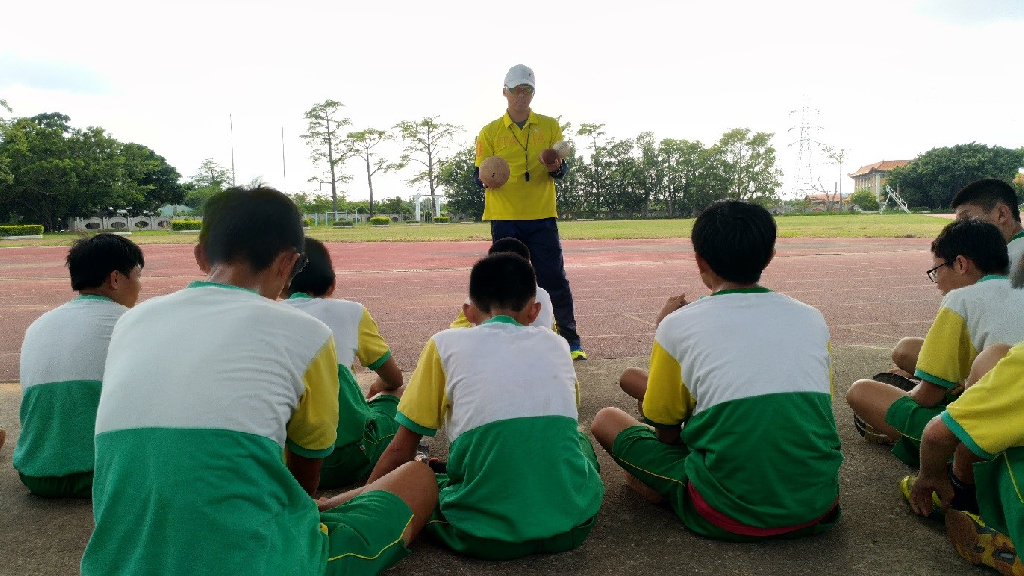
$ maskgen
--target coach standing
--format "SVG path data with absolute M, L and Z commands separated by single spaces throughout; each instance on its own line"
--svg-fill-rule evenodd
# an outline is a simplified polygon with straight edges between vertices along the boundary
M 568 341 L 574 361 L 587 359 L 576 330 L 572 295 L 564 267 L 563 253 L 557 227 L 556 195 L 554 180 L 563 178 L 568 170 L 568 164 L 558 157 L 550 164 L 541 163 L 540 153 L 564 138 L 556 118 L 533 113 L 530 106 L 535 90 L 535 73 L 522 63 L 509 68 L 504 80 L 503 93 L 507 101 L 507 111 L 503 116 L 486 125 L 479 133 L 476 144 L 477 185 L 484 186 L 479 177 L 479 166 L 484 159 L 496 155 L 506 159 L 510 168 L 510 176 L 505 184 L 497 188 L 485 188 L 485 204 L 483 219 L 491 222 L 492 242 L 507 237 L 517 238 L 529 247 L 539 286 L 550 292 L 558 333 Z

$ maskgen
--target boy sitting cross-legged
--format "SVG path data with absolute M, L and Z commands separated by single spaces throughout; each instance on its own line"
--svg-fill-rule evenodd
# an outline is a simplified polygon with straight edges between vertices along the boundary
M 776 223 L 764 208 L 735 200 L 712 203 L 695 221 L 691 236 L 700 277 L 713 294 L 688 304 L 682 296 L 670 300 L 666 308 L 679 307 L 662 319 L 656 329 L 648 379 L 632 382 L 631 395 L 640 399 L 647 426 L 617 407 L 603 408 L 591 426 L 597 440 L 625 470 L 629 484 L 651 501 L 666 501 L 689 529 L 705 537 L 734 541 L 749 541 L 772 537 L 794 537 L 816 533 L 832 527 L 839 518 L 839 468 L 843 458 L 831 406 L 830 333 L 819 310 L 757 285 L 763 270 L 775 256 Z
M 367 309 L 357 302 L 331 298 L 336 289 L 336 277 L 330 256 L 322 242 L 311 238 L 305 238 L 306 263 L 284 292 L 287 298 L 284 302 L 324 322 L 333 331 L 338 357 L 339 403 L 339 422 L 334 451 L 324 459 L 320 474 L 320 489 L 330 489 L 352 484 L 369 473 L 399 427 L 394 419 L 397 404 L 404 390 L 402 373 Z M 365 367 L 375 371 L 378 377 L 364 398 L 351 368 L 357 360 Z
M 441 331 L 428 340 L 398 408 L 399 431 L 370 476 L 371 481 L 412 459 L 421 436 L 431 436 L 446 423 L 450 444 L 447 474 L 438 474 L 439 502 L 425 533 L 458 552 L 486 559 L 510 559 L 536 553 L 565 551 L 580 545 L 592 529 L 604 493 L 595 453 L 588 439 L 577 428 L 578 386 L 567 342 L 548 329 L 529 326 L 541 308 L 535 300 L 536 278 L 529 262 L 514 254 L 494 254 L 476 263 L 471 271 L 469 293 L 472 304 L 463 306 L 473 327 Z

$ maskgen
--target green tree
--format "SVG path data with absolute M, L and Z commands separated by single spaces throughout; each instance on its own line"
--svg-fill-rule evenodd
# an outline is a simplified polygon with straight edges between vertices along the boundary
M 370 128 L 360 131 L 348 133 L 344 142 L 347 158 L 359 158 L 364 164 L 369 193 L 369 216 L 374 216 L 374 203 L 373 176 L 381 171 L 387 172 L 394 169 L 394 165 L 389 164 L 386 159 L 378 154 L 375 150 L 381 143 L 392 140 L 393 136 L 382 130 Z
M 920 155 L 907 165 L 894 169 L 887 177 L 886 184 L 897 190 L 909 206 L 925 206 L 935 209 L 948 208 L 955 193 L 971 182 L 986 177 L 998 178 L 1011 183 L 1024 159 L 1024 149 L 1013 149 L 997 146 L 989 146 L 973 142 L 949 147 L 935 148 Z
M 447 123 L 438 123 L 436 117 L 426 117 L 418 121 L 402 121 L 394 126 L 403 142 L 404 146 L 399 162 L 395 165 L 395 169 L 403 169 L 411 165 L 417 165 L 412 177 L 407 182 L 414 187 L 425 183 L 431 199 L 431 214 L 437 202 L 436 191 L 439 184 L 439 167 L 445 153 L 456 135 L 462 131 L 462 127 Z
M 126 180 L 137 184 L 137 193 L 141 193 L 130 203 L 122 203 L 123 206 L 130 206 L 130 212 L 134 214 L 151 213 L 165 205 L 183 203 L 186 191 L 180 182 L 181 176 L 175 168 L 167 163 L 165 159 L 146 146 L 128 142 L 121 147 L 121 155 L 124 160 L 124 168 Z
M 664 139 L 659 143 L 658 154 L 665 173 L 664 182 L 664 198 L 666 210 L 670 217 L 694 213 L 710 202 L 700 198 L 700 179 L 705 170 L 705 165 L 709 155 L 701 142 L 673 139 Z
M 475 146 L 468 146 L 440 163 L 438 179 L 439 186 L 444 189 L 447 200 L 447 210 L 453 214 L 471 216 L 477 219 L 482 217 L 484 209 L 484 190 L 476 182 L 474 177 L 475 169 Z
M 868 189 L 862 189 L 857 191 L 849 197 L 849 201 L 856 206 L 865 211 L 875 211 L 879 210 L 880 205 L 874 193 Z
M 188 206 L 193 210 L 201 214 L 205 203 L 210 197 L 228 187 L 231 180 L 230 170 L 220 165 L 211 158 L 206 158 L 201 163 L 196 173 L 184 186 L 184 204 Z
M 322 175 L 309 181 L 330 183 L 333 212 L 338 210 L 338 197 L 337 184 L 350 182 L 351 176 L 339 172 L 339 165 L 348 159 L 343 143 L 345 139 L 341 130 L 351 124 L 350 118 L 338 118 L 338 112 L 345 104 L 329 99 L 322 103 L 316 104 L 307 111 L 304 116 L 308 123 L 306 134 L 301 136 L 311 148 L 311 161 L 323 171 Z
M 725 187 L 723 191 L 728 198 L 758 202 L 764 204 L 777 201 L 778 188 L 781 184 L 781 171 L 775 166 L 775 149 L 770 143 L 773 134 L 763 132 L 751 133 L 750 129 L 738 128 L 725 133 L 712 149 L 716 158 L 717 169 L 721 177 L 720 181 Z
M 414 214 L 414 206 L 412 202 L 405 200 L 398 196 L 392 198 L 383 200 L 378 203 L 377 208 L 381 213 L 390 214 L 407 215 Z
M 330 211 L 333 207 L 331 199 L 318 194 L 302 192 L 289 195 L 293 200 L 303 213 L 309 214 L 318 213 L 324 213 Z

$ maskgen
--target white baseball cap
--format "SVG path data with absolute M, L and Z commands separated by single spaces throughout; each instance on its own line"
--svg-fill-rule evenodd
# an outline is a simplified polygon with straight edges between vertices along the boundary
M 517 64 L 509 69 L 504 80 L 504 85 L 508 88 L 512 89 L 517 86 L 525 84 L 535 89 L 535 77 L 532 69 L 522 64 Z

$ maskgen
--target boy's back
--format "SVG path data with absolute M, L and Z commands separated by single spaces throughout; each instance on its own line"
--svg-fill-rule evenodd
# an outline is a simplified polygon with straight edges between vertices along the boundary
M 451 443 L 446 481 L 441 481 L 439 512 L 451 525 L 480 538 L 509 542 L 522 542 L 565 533 L 586 522 L 598 512 L 604 491 L 596 465 L 583 451 L 592 450 L 588 440 L 577 431 L 577 394 L 575 374 L 566 342 L 548 329 L 517 325 L 508 317 L 499 316 L 471 329 L 450 329 L 434 335 L 426 346 L 399 409 L 398 421 L 415 432 L 433 434 L 446 420 Z
M 191 573 L 216 568 L 223 573 L 248 572 L 255 565 L 269 573 L 322 573 L 326 535 L 321 533 L 317 506 L 285 466 L 282 456 L 286 442 L 293 452 L 309 458 L 321 457 L 332 450 L 337 419 L 337 368 L 330 331 L 322 323 L 249 290 L 197 281 L 182 291 L 146 302 L 123 317 L 115 329 L 110 346 L 96 428 L 95 531 L 82 562 L 83 573 L 109 573 L 115 566 L 126 572 Z
M 736 520 L 749 527 L 792 527 L 821 517 L 837 503 L 839 491 L 840 444 L 831 407 L 831 371 L 828 329 L 819 310 L 783 295 L 759 287 L 743 290 L 724 290 L 689 304 L 665 318 L 657 329 L 647 391 L 642 408 L 651 423 L 669 426 L 684 422 L 682 440 L 692 451 L 687 461 L 690 495 L 702 516 Z
M 80 296 L 75 299 L 42 315 L 27 328 L 21 351 L 20 362 L 20 382 L 24 392 L 20 413 L 23 428 L 13 455 L 13 465 L 21 474 L 31 477 L 54 477 L 92 470 L 95 417 L 107 348 L 114 325 L 128 308 L 108 298 L 96 296 Z

